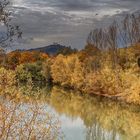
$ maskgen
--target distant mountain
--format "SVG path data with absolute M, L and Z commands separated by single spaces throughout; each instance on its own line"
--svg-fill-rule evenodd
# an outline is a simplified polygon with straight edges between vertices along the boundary
M 55 43 L 54 44 L 47 46 L 39 48 L 30 49 L 27 51 L 37 51 L 49 54 L 50 55 L 64 54 L 64 55 L 73 53 L 77 51 L 76 49 L 72 49 L 71 47 L 68 47 Z

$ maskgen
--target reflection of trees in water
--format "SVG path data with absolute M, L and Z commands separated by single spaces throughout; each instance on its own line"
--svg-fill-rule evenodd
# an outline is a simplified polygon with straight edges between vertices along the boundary
M 109 124 L 105 124 L 108 125 L 104 127 L 104 124 L 102 123 L 105 123 L 100 121 L 101 116 L 100 115 L 103 115 L 101 114 L 99 115 L 97 115 L 95 116 L 95 120 L 93 122 L 93 124 L 92 124 L 86 128 L 86 140 L 121 140 L 118 129 L 117 128 L 118 122 L 119 124 L 119 119 L 114 120 L 110 121 L 111 125 Z M 111 112 L 110 115 L 112 115 Z M 104 122 L 106 123 L 107 123 L 109 122 Z M 111 128 L 108 128 L 109 127 Z
M 21 140 L 53 140 L 57 139 L 60 135 L 60 131 L 59 122 L 53 115 L 48 114 L 48 112 L 45 106 L 35 101 L 34 102 L 30 101 L 27 102 L 29 103 L 26 103 L 22 101 L 13 101 L 5 99 L 3 101 L 0 97 L 0 139 L 3 140 L 12 140 L 16 139 Z
M 80 117 L 83 121 L 86 127 L 87 127 L 86 132 L 87 132 L 86 136 L 87 140 L 139 140 L 140 138 L 140 116 L 139 107 L 127 105 L 123 105 L 112 101 L 111 100 L 101 99 L 93 97 L 79 95 L 79 93 L 74 93 L 74 91 L 67 91 L 63 89 L 57 88 L 59 87 L 54 87 L 52 90 L 50 101 L 51 106 L 59 113 L 62 114 L 62 113 L 70 117 L 75 118 Z
M 86 140 L 119 140 L 119 136 L 116 131 L 115 129 L 109 132 L 105 131 L 98 123 L 96 123 L 92 126 L 87 128 L 86 131 Z

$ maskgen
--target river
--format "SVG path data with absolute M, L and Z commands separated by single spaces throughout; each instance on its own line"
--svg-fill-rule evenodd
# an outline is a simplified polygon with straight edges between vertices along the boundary
M 63 131 L 65 137 L 63 138 L 66 140 L 140 140 L 140 107 L 123 103 L 120 103 L 99 97 L 92 97 L 88 95 L 80 95 L 80 93 L 72 91 L 65 90 L 57 87 L 53 87 L 48 101 L 46 102 L 52 112 L 58 117 L 61 122 L 62 131 Z
M 63 140 L 140 140 L 140 106 L 129 105 L 124 103 L 112 101 L 104 98 L 86 95 L 82 94 L 78 92 L 74 92 L 73 90 L 65 90 L 59 87 L 54 87 L 48 91 L 45 87 L 43 90 L 43 94 L 41 94 L 37 100 L 39 105 L 43 107 L 43 111 L 49 112 L 49 113 L 54 115 L 60 121 L 61 131 L 63 135 Z M 32 102 L 28 103 L 27 101 L 18 109 L 19 111 L 24 110 L 26 119 L 31 116 L 30 112 L 35 108 L 38 110 L 34 104 L 34 98 Z M 39 134 L 36 130 L 38 123 L 36 123 L 35 133 Z M 44 118 L 44 116 L 39 116 L 39 118 Z M 22 116 L 22 121 L 24 121 L 23 118 Z M 30 108 L 29 110 L 26 108 Z M 38 121 L 43 122 L 44 121 Z M 25 131 L 27 134 L 26 130 Z

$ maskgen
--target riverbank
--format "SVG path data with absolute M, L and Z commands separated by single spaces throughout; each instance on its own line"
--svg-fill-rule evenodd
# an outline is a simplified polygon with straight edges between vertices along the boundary
M 138 69 L 136 72 L 137 66 L 134 66 L 135 72 L 132 68 L 126 71 L 123 70 L 118 68 L 117 71 L 115 71 L 108 67 L 105 67 L 101 69 L 97 73 L 92 71 L 88 73 L 83 73 L 85 66 L 81 66 L 82 71 L 75 72 L 75 69 L 77 69 L 77 65 L 73 69 L 71 68 L 67 71 L 72 70 L 68 74 L 65 68 L 66 67 L 61 68 L 61 65 L 57 65 L 57 70 L 58 71 L 54 70 L 57 63 L 54 63 L 51 67 L 50 71 L 51 82 L 52 85 L 58 85 L 65 88 L 74 90 L 79 91 L 83 94 L 88 94 L 91 96 L 95 96 L 93 95 L 109 98 L 115 100 L 122 101 L 131 104 L 135 104 L 140 105 L 140 73 Z M 39 70 L 40 75 L 28 70 L 27 68 L 23 69 L 25 67 L 21 66 L 14 70 L 7 70 L 3 68 L 0 68 L 0 93 L 4 94 L 10 94 L 15 97 L 17 93 L 18 95 L 22 90 L 24 94 L 38 96 L 36 93 L 29 92 L 34 88 L 39 88 L 39 87 L 33 79 L 39 79 L 43 79 L 43 81 L 39 81 L 39 83 L 43 82 L 43 85 L 50 84 L 49 80 L 44 80 L 46 78 L 41 72 L 42 69 Z M 19 86 L 23 84 L 24 86 Z M 67 62 L 67 66 L 69 65 Z M 27 84 L 28 88 L 26 86 Z M 30 65 L 29 63 L 28 66 Z M 61 69 L 58 68 L 60 67 Z M 62 73 L 63 70 L 63 75 Z
M 63 72 L 63 75 L 61 69 L 58 69 L 59 66 L 57 66 L 57 73 L 55 70 L 53 74 L 52 72 L 53 81 L 55 83 L 60 85 L 60 86 L 81 91 L 83 93 L 92 95 L 96 95 L 105 97 L 117 100 L 119 100 L 123 101 L 127 103 L 138 104 L 140 105 L 140 94 L 139 96 L 140 90 L 140 72 L 138 67 L 136 66 L 138 65 L 134 65 L 133 68 L 131 68 L 127 70 L 122 70 L 122 69 L 118 67 L 117 70 L 114 70 L 106 66 L 98 71 L 96 72 L 91 71 L 91 72 L 84 74 L 86 73 L 83 73 L 84 66 L 80 68 L 83 70 L 81 71 L 76 72 L 78 73 L 73 72 L 74 70 L 72 69 L 72 74 L 65 74 L 68 72 Z M 62 74 L 65 79 L 60 79 L 60 74 Z M 53 76 L 54 73 L 55 76 Z M 73 77 L 74 75 L 74 79 Z

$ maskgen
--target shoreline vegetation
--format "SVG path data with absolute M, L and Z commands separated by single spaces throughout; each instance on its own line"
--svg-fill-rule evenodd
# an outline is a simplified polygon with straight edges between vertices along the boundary
M 121 22 L 121 24 L 115 21 L 109 26 L 106 28 L 93 30 L 89 35 L 87 40 L 87 44 L 84 49 L 77 51 L 71 52 L 73 51 L 68 50 L 68 53 L 65 49 L 65 54 L 63 54 L 63 50 L 57 55 L 51 56 L 42 52 L 32 51 L 25 51 L 21 52 L 17 50 L 0 56 L 1 67 L 0 70 L 0 89 L 1 93 L 9 92 L 13 92 L 18 85 L 22 83 L 26 84 L 29 82 L 39 81 L 46 84 L 55 84 L 72 89 L 78 90 L 84 93 L 92 95 L 98 95 L 123 101 L 127 103 L 131 103 L 140 105 L 140 14 L 135 14 L 131 15 L 127 15 Z
M 45 139 L 50 140 L 66 139 L 62 131 L 61 124 L 58 113 L 68 115 L 68 118 L 75 117 L 81 119 L 83 127 L 87 129 L 86 139 L 91 139 L 92 135 L 96 139 L 100 138 L 106 139 L 107 133 L 111 136 L 108 137 L 118 140 L 118 136 L 127 139 L 139 138 L 139 133 L 140 127 L 139 123 L 140 107 L 140 13 L 135 13 L 131 15 L 126 15 L 122 21 L 114 21 L 112 24 L 105 28 L 95 29 L 90 32 L 87 38 L 86 46 L 81 50 L 75 49 L 55 43 L 52 45 L 34 49 L 26 50 L 16 50 L 11 52 L 7 52 L 8 48 L 16 44 L 18 39 L 22 38 L 22 32 L 20 26 L 16 25 L 12 21 L 13 16 L 11 10 L 9 10 L 11 1 L 7 0 L 2 0 L 0 3 L 0 20 L 2 32 L 0 38 L 0 139 L 6 139 L 4 140 L 14 139 L 41 140 Z M 76 133 L 80 130 L 73 129 Z M 70 120 L 66 125 L 69 125 Z M 54 108 L 56 112 L 52 110 Z M 69 132 L 71 129 L 67 129 Z

